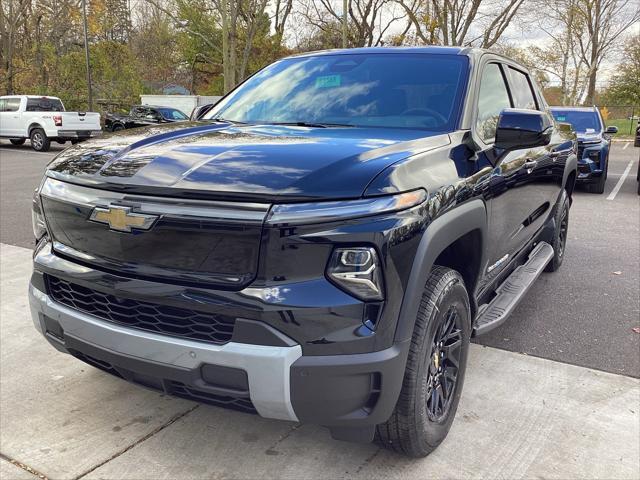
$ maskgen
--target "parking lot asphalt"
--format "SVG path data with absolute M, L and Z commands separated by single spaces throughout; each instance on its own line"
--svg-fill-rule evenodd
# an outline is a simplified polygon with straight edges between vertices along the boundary
M 640 149 L 634 148 L 632 142 L 614 142 L 610 158 L 609 175 L 605 191 L 602 195 L 590 194 L 579 188 L 575 193 L 570 215 L 569 237 L 564 265 L 558 272 L 541 276 L 512 316 L 503 326 L 475 340 L 479 344 L 640 378 L 640 334 L 633 331 L 640 323 L 640 198 L 637 194 L 636 172 Z M 30 218 L 30 203 L 33 190 L 39 183 L 45 166 L 63 147 L 53 144 L 51 153 L 34 153 L 27 145 L 16 147 L 0 140 L 0 243 L 33 248 Z M 622 183 L 618 186 L 627 168 L 629 172 Z
M 4 480 L 28 478 L 78 479 L 242 479 L 275 478 L 308 479 L 396 479 L 453 478 L 640 479 L 640 379 L 622 376 L 472 344 L 461 403 L 449 436 L 433 454 L 423 459 L 408 459 L 374 445 L 352 444 L 332 440 L 326 428 L 265 419 L 162 395 L 125 382 L 57 351 L 35 330 L 28 312 L 27 285 L 31 274 L 30 249 L 0 244 L 0 477 Z

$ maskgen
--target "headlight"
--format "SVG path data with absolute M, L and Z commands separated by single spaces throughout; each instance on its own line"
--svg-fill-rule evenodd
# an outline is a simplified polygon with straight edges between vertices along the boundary
M 46 226 L 42 209 L 38 189 L 34 193 L 32 200 L 32 226 L 34 235 L 37 243 L 47 232 Z
M 362 300 L 382 300 L 384 296 L 382 273 L 376 250 L 370 247 L 352 247 L 348 248 L 339 248 L 335 249 L 327 267 L 327 277 L 344 290 Z
M 427 195 L 425 190 L 419 189 L 399 194 L 345 201 L 328 201 L 313 203 L 295 203 L 274 205 L 271 209 L 267 218 L 267 224 L 284 224 L 293 223 L 297 224 L 316 223 L 362 217 L 403 210 L 423 203 Z

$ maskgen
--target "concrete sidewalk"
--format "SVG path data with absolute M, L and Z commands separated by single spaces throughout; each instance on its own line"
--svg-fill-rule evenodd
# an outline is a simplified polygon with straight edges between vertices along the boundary
M 58 479 L 97 478 L 159 479 L 250 478 L 391 478 L 414 479 L 428 478 L 640 478 L 640 380 L 473 345 L 462 401 L 450 435 L 436 452 L 423 460 L 409 460 L 374 446 L 332 441 L 327 431 L 320 427 L 273 421 L 168 397 L 128 384 L 56 351 L 35 331 L 28 313 L 26 290 L 31 268 L 31 251 L 24 248 L 0 245 L 0 298 L 0 478 L 5 479 L 37 478 L 12 462 L 17 462 L 45 476 Z

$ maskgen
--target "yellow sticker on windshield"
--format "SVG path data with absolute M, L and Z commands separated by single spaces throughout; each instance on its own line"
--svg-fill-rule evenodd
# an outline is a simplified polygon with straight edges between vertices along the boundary
M 328 75 L 326 76 L 321 76 L 316 78 L 315 83 L 316 88 L 324 88 L 337 87 L 341 85 L 341 75 Z

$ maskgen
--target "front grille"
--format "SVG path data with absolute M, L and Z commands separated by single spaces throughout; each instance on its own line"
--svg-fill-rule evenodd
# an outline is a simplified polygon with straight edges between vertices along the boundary
M 127 298 L 123 298 L 103 293 L 47 275 L 47 284 L 50 295 L 57 302 L 114 323 L 134 328 L 178 337 L 182 337 L 209 342 L 217 344 L 222 344 L 230 341 L 233 333 L 234 319 L 230 317 L 165 305 L 143 302 Z

